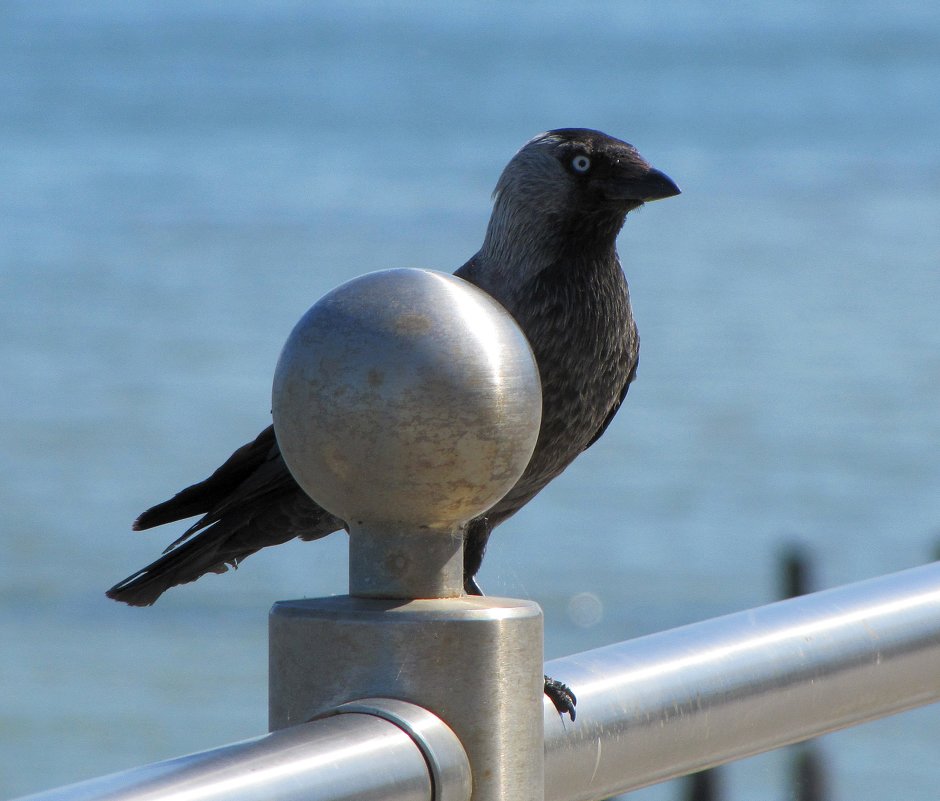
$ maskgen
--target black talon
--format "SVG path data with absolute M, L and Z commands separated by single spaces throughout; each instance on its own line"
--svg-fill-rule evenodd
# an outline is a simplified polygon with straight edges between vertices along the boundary
M 576 719 L 576 708 L 577 698 L 571 689 L 565 684 L 546 675 L 544 677 L 544 691 L 553 704 L 560 715 L 568 714 L 572 722 Z

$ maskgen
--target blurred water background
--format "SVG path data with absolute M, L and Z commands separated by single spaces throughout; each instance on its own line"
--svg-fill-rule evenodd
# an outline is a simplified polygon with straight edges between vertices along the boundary
M 252 736 L 266 729 L 266 613 L 274 600 L 345 591 L 344 536 L 262 552 L 232 573 L 169 592 L 153 609 L 130 609 L 105 599 L 104 589 L 157 556 L 180 529 L 133 534 L 128 525 L 139 511 L 203 476 L 268 423 L 270 381 L 281 344 L 302 312 L 328 289 L 362 272 L 401 265 L 453 270 L 478 249 L 497 175 L 518 147 L 541 129 L 591 126 L 628 140 L 685 191 L 630 216 L 619 243 L 643 339 L 639 379 L 606 437 L 494 537 L 481 580 L 489 592 L 535 598 L 546 608 L 549 658 L 775 600 L 778 556 L 785 543 L 802 542 L 814 556 L 817 589 L 898 570 L 930 560 L 940 537 L 940 4 L 811 2 L 381 3 L 3 0 L 0 4 L 0 717 L 0 795 L 13 796 Z M 822 739 L 834 800 L 935 799 L 940 775 L 938 710 L 930 707 Z M 785 754 L 777 753 L 734 764 L 723 778 L 728 800 L 785 799 Z M 645 789 L 630 798 L 657 801 L 680 797 L 676 784 Z

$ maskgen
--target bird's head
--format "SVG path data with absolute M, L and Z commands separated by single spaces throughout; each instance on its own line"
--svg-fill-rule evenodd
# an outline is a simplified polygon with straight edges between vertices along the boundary
M 539 134 L 525 144 L 504 169 L 494 193 L 497 197 L 508 195 L 514 203 L 536 205 L 546 212 L 559 214 L 606 210 L 616 214 L 629 212 L 646 202 L 678 195 L 681 191 L 668 176 L 652 167 L 633 146 L 595 130 L 585 129 L 559 129 Z
M 494 210 L 487 236 L 490 245 L 502 249 L 510 243 L 522 243 L 529 248 L 549 245 L 557 248 L 561 241 L 575 245 L 612 247 L 627 213 L 650 201 L 678 195 L 681 191 L 668 176 L 652 167 L 632 145 L 591 129 L 558 129 L 537 135 L 523 146 L 504 169 L 494 192 Z

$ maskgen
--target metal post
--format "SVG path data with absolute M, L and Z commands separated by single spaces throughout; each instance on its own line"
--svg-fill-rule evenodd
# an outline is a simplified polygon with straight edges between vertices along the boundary
M 537 368 L 525 337 L 506 312 L 487 295 L 453 276 L 417 270 L 393 270 L 363 276 L 330 293 L 309 310 L 286 342 L 275 374 L 273 404 L 275 430 L 284 459 L 299 484 L 322 506 L 348 523 L 350 534 L 350 596 L 276 603 L 270 617 L 270 726 L 273 731 L 323 715 L 342 703 L 371 696 L 402 699 L 435 712 L 462 742 L 470 763 L 474 801 L 541 801 L 543 794 L 542 665 L 542 611 L 531 601 L 463 596 L 463 527 L 467 521 L 489 508 L 511 488 L 527 465 L 539 431 L 541 398 Z

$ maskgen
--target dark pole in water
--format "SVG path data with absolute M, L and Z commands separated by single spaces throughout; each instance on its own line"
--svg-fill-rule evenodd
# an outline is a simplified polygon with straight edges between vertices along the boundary
M 792 778 L 792 798 L 796 801 L 826 801 L 829 797 L 827 789 L 825 762 L 820 750 L 812 741 L 798 748 L 791 766 Z
M 690 775 L 687 781 L 687 788 L 686 801 L 720 801 L 721 795 L 718 767 Z
M 793 801 L 826 801 L 828 794 L 826 790 L 826 778 L 825 759 L 816 742 L 810 741 L 797 748 L 790 767 L 792 794 Z M 816 582 L 814 581 L 812 559 L 809 549 L 798 543 L 792 542 L 784 547 L 780 555 L 781 598 L 785 599 L 804 595 L 814 591 Z
M 783 548 L 780 555 L 780 598 L 784 599 L 801 596 L 812 592 L 816 583 L 813 579 L 813 569 L 809 552 L 804 546 L 796 543 L 790 543 Z

